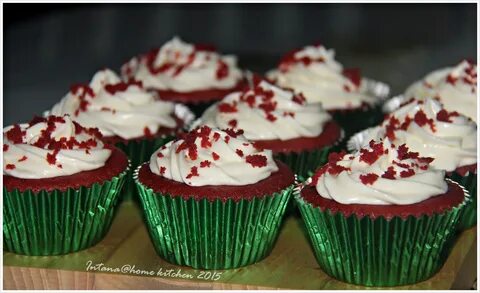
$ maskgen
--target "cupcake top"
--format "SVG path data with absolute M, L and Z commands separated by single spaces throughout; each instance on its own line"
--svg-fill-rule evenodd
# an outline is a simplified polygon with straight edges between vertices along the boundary
M 224 131 L 206 126 L 202 126 L 191 131 L 182 138 L 169 142 L 152 154 L 149 165 L 151 172 L 169 179 L 192 186 L 219 185 L 246 185 L 256 183 L 268 177 L 279 169 L 272 157 L 272 152 L 268 150 L 259 150 L 242 136 L 242 131 L 236 131 L 228 129 Z
M 431 168 L 429 164 L 434 158 L 420 157 L 418 153 L 409 151 L 405 144 L 396 146 L 387 140 L 372 141 L 366 146 L 353 154 L 337 153 L 330 154 L 328 163 L 319 169 L 313 177 L 311 185 L 315 186 L 318 194 L 324 198 L 331 199 L 342 204 L 392 205 L 407 205 L 417 203 L 438 195 L 444 194 L 448 188 L 444 177 L 446 172 Z
M 210 89 L 227 89 L 234 88 L 242 78 L 242 73 L 237 66 L 236 56 L 221 55 L 210 48 L 200 46 L 186 43 L 177 37 L 175 37 L 160 48 L 138 57 L 134 58 L 122 67 L 122 73 L 129 78 L 132 77 L 143 82 L 145 87 L 160 90 L 169 90 L 182 93 Z
M 24 179 L 37 179 L 71 175 L 79 172 L 101 168 L 109 158 L 112 151 L 101 142 L 101 135 L 97 128 L 85 128 L 73 121 L 69 116 L 49 116 L 45 118 L 37 117 L 25 124 L 16 124 L 3 129 L 3 174 Z
M 332 49 L 328 50 L 323 46 L 317 45 L 315 46 L 307 46 L 303 48 L 292 52 L 284 56 L 277 69 L 269 72 L 267 76 L 283 87 L 292 88 L 296 92 L 304 95 L 308 103 L 321 102 L 324 108 L 328 110 L 333 110 L 349 108 L 357 108 L 367 104 L 369 105 L 375 103 L 376 98 L 367 94 L 365 83 L 362 79 L 358 69 L 348 69 L 344 70 L 341 64 L 334 59 L 335 53 Z
M 60 102 L 53 106 L 49 114 L 58 115 L 68 114 L 82 125 L 90 127 L 98 127 L 103 136 L 108 137 L 118 136 L 124 139 L 132 139 L 155 134 L 161 128 L 174 128 L 178 125 L 174 117 L 174 103 L 159 100 L 156 93 L 146 91 L 143 87 L 141 82 L 135 81 L 123 82 L 112 70 L 106 69 L 98 72 L 94 75 L 89 85 L 78 84 L 72 86 L 70 90 Z
M 406 89 L 405 98 L 411 98 L 422 99 L 435 97 L 440 100 L 448 111 L 457 111 L 476 121 L 477 97 L 477 64 L 465 60 L 453 67 L 449 67 L 437 70 L 430 73 L 421 80 L 416 82 Z
M 440 102 L 435 99 L 427 98 L 424 100 L 416 100 L 412 99 L 398 109 L 387 116 L 381 125 L 370 130 L 367 134 L 366 142 L 372 139 L 387 137 L 394 143 L 398 145 L 405 143 L 414 151 L 418 152 L 423 156 L 433 157 L 435 160 L 432 164 L 433 167 L 448 171 L 452 171 L 459 167 L 475 164 L 477 160 L 477 136 L 476 132 L 477 128 L 476 123 L 471 120 L 467 117 L 457 112 L 450 112 L 444 109 Z
M 254 86 L 246 89 L 241 92 L 236 92 L 227 96 L 221 101 L 211 106 L 203 115 L 201 120 L 204 124 L 222 129 L 227 128 L 241 129 L 244 131 L 243 135 L 249 140 L 286 140 L 301 137 L 314 137 L 321 134 L 325 123 L 331 120 L 331 116 L 324 111 L 320 103 L 307 104 L 302 94 L 296 94 L 292 91 L 280 88 L 265 80 L 257 80 Z

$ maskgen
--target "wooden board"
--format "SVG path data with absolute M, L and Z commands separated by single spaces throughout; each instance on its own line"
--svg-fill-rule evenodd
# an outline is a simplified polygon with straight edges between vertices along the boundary
M 233 270 L 217 271 L 217 275 L 209 275 L 213 271 L 205 271 L 182 267 L 167 263 L 156 254 L 150 240 L 139 209 L 134 203 L 128 202 L 121 205 L 112 227 L 105 239 L 92 248 L 77 253 L 61 256 L 39 257 L 20 256 L 5 251 L 3 255 L 4 267 L 4 289 L 196 289 L 271 289 L 275 288 L 290 289 L 366 289 L 363 287 L 347 284 L 331 278 L 322 272 L 315 260 L 313 253 L 303 232 L 301 219 L 294 217 L 287 218 L 275 247 L 270 256 L 256 264 Z M 454 283 L 467 255 L 476 239 L 476 227 L 461 234 L 444 267 L 431 279 L 414 285 L 398 287 L 394 289 L 450 289 Z M 181 273 L 177 276 L 165 277 L 169 270 Z M 205 281 L 204 277 L 219 278 L 215 281 Z M 114 270 L 127 270 L 127 273 L 115 273 Z M 161 270 L 164 274 L 159 277 L 155 275 Z M 100 266 L 108 272 L 99 271 Z M 145 274 L 156 274 L 152 277 Z

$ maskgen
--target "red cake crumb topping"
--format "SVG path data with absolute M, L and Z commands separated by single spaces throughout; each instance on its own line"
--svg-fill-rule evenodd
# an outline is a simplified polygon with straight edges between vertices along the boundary
M 433 119 L 427 117 L 424 111 L 420 109 L 415 115 L 413 119 L 416 124 L 422 127 L 427 124 L 429 125 L 432 132 L 434 132 L 436 131 L 434 121 Z
M 246 156 L 246 162 L 253 166 L 254 167 L 259 167 L 259 168 L 267 166 L 267 157 L 263 155 L 250 155 Z
M 303 95 L 303 94 L 299 93 L 301 94 L 296 94 L 292 97 L 292 101 L 298 104 L 303 105 L 306 103 L 306 99 Z M 292 89 L 291 91 L 293 92 Z
M 207 168 L 211 166 L 211 162 L 207 160 L 205 160 L 201 162 L 200 165 L 201 168 Z
M 455 111 L 451 112 L 446 111 L 448 110 L 442 109 L 437 113 L 436 117 L 438 121 L 447 122 L 449 123 L 454 122 L 449 118 L 454 117 L 458 117 L 459 115 L 459 113 Z
M 6 169 L 8 170 L 12 170 L 16 168 L 17 167 L 13 164 L 6 164 Z
M 361 82 L 361 76 L 360 69 L 358 68 L 348 68 L 343 70 L 343 75 L 349 79 L 357 88 L 360 86 Z
M 221 60 L 219 60 L 218 63 L 216 73 L 216 78 L 219 80 L 226 78 L 229 74 L 229 69 L 227 64 Z
M 162 158 L 164 157 L 163 153 L 159 152 L 157 153 L 157 157 Z
M 7 152 L 9 148 L 10 147 L 6 144 L 3 144 L 3 152 Z
M 192 166 L 194 167 L 191 167 L 190 173 L 186 176 L 186 179 L 191 179 L 192 177 L 199 176 L 198 169 L 196 166 Z
M 241 157 L 243 157 L 243 155 L 244 155 L 242 150 L 238 149 L 236 149 L 236 154 Z
M 228 124 L 230 127 L 234 128 L 238 125 L 238 121 L 234 119 L 233 119 L 229 121 Z
M 288 70 L 292 65 L 300 63 L 304 65 L 304 66 L 308 66 L 313 63 L 321 63 L 325 62 L 324 58 L 323 57 L 313 58 L 307 56 L 301 57 L 296 57 L 295 54 L 303 50 L 303 48 L 301 49 L 294 50 L 284 55 L 280 62 L 278 66 L 278 67 L 281 72 L 287 72 Z M 322 45 L 313 45 L 316 47 L 320 47 Z
M 215 160 L 216 162 L 216 160 L 220 159 L 220 157 L 216 152 L 212 152 L 212 156 L 213 160 Z
M 458 79 L 458 78 L 455 77 L 451 74 L 449 74 L 446 79 L 446 82 L 451 84 L 454 85 L 455 85 L 455 84 Z
M 213 135 L 214 140 L 217 141 L 219 140 L 221 136 L 220 135 L 218 132 L 215 132 Z
M 385 151 L 383 147 L 383 143 L 382 142 L 376 143 L 372 140 L 371 142 L 370 140 L 369 146 L 373 149 L 370 151 L 366 149 L 361 149 L 360 151 L 361 155 L 360 156 L 360 161 L 363 161 L 370 165 L 371 165 L 376 161 L 377 161 L 379 157 L 383 155 Z
M 6 132 L 7 139 L 13 143 L 14 144 L 19 144 L 23 142 L 23 138 L 26 134 L 26 131 L 22 131 L 19 125 L 17 124 L 15 124 L 11 129 Z
M 71 94 L 76 95 L 79 100 L 80 100 L 79 107 L 75 110 L 74 115 L 77 116 L 81 112 L 86 111 L 89 104 L 87 97 L 94 98 L 95 96 L 94 90 L 88 86 L 90 85 L 80 84 L 75 84 L 70 87 L 70 90 Z
M 162 175 L 164 175 L 166 171 L 166 167 L 162 166 L 159 168 L 159 173 Z
M 234 138 L 237 138 L 237 136 L 241 135 L 245 132 L 241 129 L 235 130 L 231 128 L 226 128 L 228 129 L 223 129 L 224 133 L 225 132 L 230 136 Z
M 367 173 L 369 174 L 363 174 L 359 176 L 359 177 L 361 181 L 364 185 L 371 185 L 377 180 L 379 176 L 377 174 L 371 173 Z
M 141 81 L 138 81 L 131 79 L 127 82 L 121 82 L 114 84 L 109 84 L 105 86 L 105 90 L 112 95 L 116 94 L 118 92 L 124 92 L 131 86 L 137 86 L 141 88 L 143 87 L 143 85 Z
M 381 177 L 386 179 L 390 179 L 394 180 L 395 179 L 396 171 L 395 171 L 393 166 L 389 166 L 391 167 L 388 167 L 387 171 L 384 172 Z
M 217 105 L 219 112 L 226 113 L 233 113 L 238 112 L 238 110 L 236 106 L 236 103 L 230 104 L 223 102 Z
M 23 155 L 25 156 L 23 156 L 17 161 L 20 162 L 24 161 L 28 159 L 27 156 Z

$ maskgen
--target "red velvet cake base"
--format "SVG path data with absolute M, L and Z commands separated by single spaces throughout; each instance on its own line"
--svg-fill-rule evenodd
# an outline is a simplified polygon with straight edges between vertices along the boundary
M 32 190 L 35 194 L 42 190 L 52 191 L 53 190 L 59 190 L 64 191 L 70 188 L 77 189 L 81 187 L 88 187 L 96 183 L 100 183 L 110 179 L 118 175 L 127 168 L 128 164 L 127 156 L 120 150 L 116 148 L 112 148 L 112 154 L 103 167 L 93 170 L 85 171 L 74 174 L 73 175 L 39 179 L 24 179 L 13 177 L 14 176 L 3 175 L 3 183 L 9 192 L 14 189 L 17 189 L 22 192 L 28 190 Z
M 341 212 L 347 217 L 353 214 L 360 218 L 367 216 L 373 219 L 377 217 L 384 217 L 390 219 L 396 216 L 403 218 L 410 216 L 418 217 L 424 215 L 431 215 L 434 213 L 439 213 L 457 206 L 464 201 L 464 193 L 461 187 L 454 183 L 448 182 L 448 189 L 446 193 L 441 195 L 436 196 L 415 204 L 405 205 L 378 205 L 356 204 L 342 204 L 330 199 L 324 198 L 318 194 L 316 188 L 312 186 L 305 187 L 301 192 L 301 197 L 307 202 L 311 204 L 315 207 L 319 207 L 323 210 L 329 210 L 333 213 Z
M 303 151 L 307 151 L 316 149 L 320 149 L 325 146 L 329 146 L 334 144 L 340 139 L 341 135 L 341 129 L 339 125 L 333 121 L 329 121 L 325 126 L 323 132 L 319 136 L 315 137 L 306 137 L 298 138 L 287 140 L 269 140 L 255 141 L 255 146 L 266 149 L 269 149 L 273 151 L 273 153 L 282 153 L 295 152 L 299 153 Z
M 463 167 L 459 167 L 454 171 L 457 173 L 461 175 L 462 176 L 466 176 L 467 173 L 471 172 L 475 174 L 477 174 L 477 164 L 470 164 L 472 165 L 461 166 Z
M 162 100 L 182 103 L 193 104 L 205 102 L 209 102 L 213 101 L 220 100 L 227 95 L 233 92 L 242 90 L 245 86 L 246 82 L 242 80 L 235 87 L 228 89 L 216 89 L 200 90 L 192 92 L 177 92 L 169 90 L 156 90 Z
M 165 178 L 151 172 L 148 164 L 143 164 L 140 169 L 138 176 L 140 183 L 152 189 L 157 193 L 168 194 L 172 196 L 180 196 L 186 199 L 192 197 L 198 200 L 205 198 L 211 201 L 218 199 L 224 200 L 229 199 L 236 201 L 243 199 L 249 200 L 255 197 L 262 197 L 282 190 L 294 183 L 294 175 L 287 166 L 283 163 L 276 161 L 279 170 L 267 178 L 256 183 L 242 186 L 232 186 L 220 185 L 216 186 L 212 185 L 195 187 L 179 182 Z

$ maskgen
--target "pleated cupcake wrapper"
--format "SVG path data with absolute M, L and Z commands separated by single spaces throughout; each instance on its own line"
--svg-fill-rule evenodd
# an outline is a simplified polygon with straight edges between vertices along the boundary
M 231 199 L 224 201 L 218 200 L 210 201 L 206 199 L 196 200 L 192 198 L 173 197 L 167 194 L 156 193 L 139 182 L 137 172 L 136 179 L 150 237 L 159 256 L 171 263 L 202 269 L 228 269 L 241 267 L 258 262 L 267 256 L 271 251 L 276 240 L 287 203 L 291 196 L 293 185 L 277 193 L 260 198 L 254 198 L 250 200 L 240 200 L 235 202 Z
M 467 203 L 464 209 L 462 210 L 458 224 L 458 228 L 460 231 L 465 230 L 474 226 L 477 224 L 477 174 L 470 172 L 463 176 L 455 172 L 454 172 L 448 177 L 462 186 L 470 193 L 471 201 Z
M 470 200 L 469 193 L 465 191 L 465 201 L 460 205 L 440 214 L 426 215 L 418 217 L 410 216 L 405 219 L 394 217 L 389 221 L 382 217 L 372 219 L 368 216 L 361 218 L 354 215 L 346 217 L 341 213 L 333 213 L 328 210 L 323 211 L 307 202 L 298 193 L 294 196 L 298 204 L 307 229 L 315 256 L 322 270 L 332 277 L 348 283 L 367 286 L 396 286 L 416 283 L 427 279 L 434 275 L 443 265 L 454 242 L 455 230 L 461 211 Z
M 3 227 L 4 247 L 11 252 L 24 255 L 37 256 L 60 255 L 78 251 L 93 246 L 103 238 L 110 228 L 115 212 L 115 208 L 129 168 L 110 180 L 100 183 L 95 183 L 89 187 L 81 187 L 77 189 L 70 188 L 65 191 L 56 190 L 52 191 L 41 191 L 37 194 L 30 191 L 21 192 L 17 190 L 9 191 L 3 187 Z
M 149 161 L 151 156 L 158 148 L 167 143 L 175 138 L 173 135 L 165 135 L 153 139 L 131 140 L 126 143 L 122 142 L 116 143 L 115 146 L 124 151 L 131 161 L 132 167 L 129 172 L 122 193 L 122 200 L 137 200 L 137 189 L 134 182 L 133 177 L 133 170 L 139 165 L 147 161 Z

